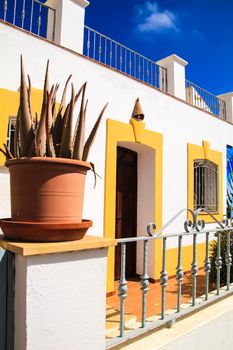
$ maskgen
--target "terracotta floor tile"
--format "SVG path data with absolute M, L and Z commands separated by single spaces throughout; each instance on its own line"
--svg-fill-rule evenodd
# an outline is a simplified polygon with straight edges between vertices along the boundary
M 127 297 L 125 303 L 125 312 L 132 315 L 136 316 L 138 321 L 142 320 L 141 319 L 141 314 L 142 296 L 140 286 L 140 280 L 136 278 L 132 280 L 129 280 L 127 285 L 128 289 Z M 161 287 L 159 282 L 154 283 L 149 283 L 149 290 L 147 296 L 147 317 L 158 315 L 161 311 Z M 176 308 L 177 302 L 177 282 L 175 278 L 173 278 L 168 280 L 168 285 L 166 289 L 166 309 Z M 192 277 L 190 274 L 186 274 L 183 279 L 182 284 L 182 292 L 181 303 L 186 303 L 191 301 L 192 295 Z M 205 278 L 204 271 L 200 270 L 197 276 L 197 297 L 203 295 L 205 292 Z M 113 296 L 107 298 L 107 304 L 111 306 L 115 309 L 119 311 L 120 307 L 119 308 L 120 303 L 118 295 L 118 282 L 115 282 L 115 288 L 116 294 Z

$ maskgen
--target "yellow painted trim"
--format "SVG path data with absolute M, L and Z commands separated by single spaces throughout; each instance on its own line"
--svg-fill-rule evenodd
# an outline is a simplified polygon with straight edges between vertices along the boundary
M 206 159 L 214 163 L 218 166 L 218 194 L 219 202 L 218 213 L 214 214 L 215 218 L 220 221 L 222 221 L 223 215 L 223 195 L 222 172 L 222 153 L 215 150 L 210 149 L 210 143 L 206 141 L 202 141 L 202 147 L 194 144 L 188 144 L 188 175 L 187 190 L 187 194 L 188 208 L 192 209 L 194 208 L 193 204 L 194 192 L 194 173 L 193 168 L 194 160 L 201 159 Z M 205 220 L 206 223 L 214 222 L 210 215 L 206 214 L 201 214 L 198 218 Z M 191 216 L 189 212 L 188 217 L 191 220 Z
M 0 88 L 0 148 L 3 144 L 7 142 L 7 138 L 9 118 L 12 117 L 16 117 L 19 105 L 19 92 Z M 43 93 L 42 90 L 36 89 L 37 88 L 32 88 L 31 94 L 32 114 L 34 117 L 36 112 L 40 116 Z M 0 165 L 5 162 L 4 156 L 0 152 Z
M 135 137 L 135 132 L 139 126 L 140 139 L 140 143 L 145 145 L 154 150 L 155 160 L 155 184 L 154 189 L 155 206 L 154 221 L 156 224 L 158 229 L 162 227 L 162 167 L 163 145 L 163 138 L 162 134 L 147 130 L 141 127 L 140 121 L 135 129 L 132 125 L 108 119 L 106 129 L 106 153 L 105 176 L 105 186 L 104 209 L 104 236 L 110 238 L 115 238 L 115 212 L 116 190 L 116 179 L 117 147 L 118 142 L 136 142 Z M 114 248 L 110 248 L 108 258 L 107 287 L 107 292 L 114 291 Z M 161 240 L 157 240 L 156 245 L 156 261 L 160 262 L 160 264 L 156 264 L 156 273 L 160 271 L 161 267 L 161 256 L 162 250 Z
M 178 258 L 178 249 L 176 248 L 172 248 L 167 250 L 167 270 L 168 276 L 174 276 L 176 273 L 176 269 Z M 181 264 L 184 272 L 189 271 L 191 270 L 191 266 L 193 259 L 193 245 L 182 246 L 182 262 Z M 203 267 L 204 266 L 205 256 L 205 243 L 199 243 L 196 250 L 197 252 L 197 263 L 199 267 Z
M 23 256 L 32 256 L 32 255 L 56 253 L 75 251 L 85 250 L 107 248 L 116 245 L 116 241 L 112 239 L 103 238 L 94 236 L 87 235 L 82 239 L 74 241 L 61 242 L 41 243 L 34 243 L 16 242 L 8 241 L 0 238 L 0 246 L 4 249 Z
M 141 143 L 142 139 L 143 132 L 145 128 L 145 123 L 144 123 L 140 120 L 136 120 L 132 118 L 131 117 L 130 122 L 133 127 L 135 139 L 135 141 Z

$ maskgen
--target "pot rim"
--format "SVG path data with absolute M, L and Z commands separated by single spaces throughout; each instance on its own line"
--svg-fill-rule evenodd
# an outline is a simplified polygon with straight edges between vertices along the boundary
M 22 157 L 20 158 L 15 158 L 9 159 L 5 162 L 5 166 L 9 168 L 10 167 L 15 165 L 30 164 L 28 163 L 37 164 L 49 164 L 47 163 L 53 164 L 66 165 L 77 166 L 86 168 L 91 169 L 91 163 L 80 160 L 65 158 L 44 157 Z

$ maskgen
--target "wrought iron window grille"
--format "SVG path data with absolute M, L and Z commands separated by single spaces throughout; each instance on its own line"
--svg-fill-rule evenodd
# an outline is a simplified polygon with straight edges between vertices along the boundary
M 208 160 L 204 159 L 199 159 L 194 161 L 194 210 L 201 208 L 207 208 L 210 212 L 214 213 L 218 212 L 219 203 L 218 196 L 218 166 L 212 162 Z

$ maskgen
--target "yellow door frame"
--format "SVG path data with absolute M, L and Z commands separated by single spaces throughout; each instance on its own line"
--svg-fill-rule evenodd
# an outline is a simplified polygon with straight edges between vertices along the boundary
M 104 237 L 115 238 L 115 212 L 116 190 L 116 178 L 117 148 L 118 142 L 137 142 L 147 146 L 153 150 L 154 150 L 155 162 L 155 168 L 154 172 L 155 176 L 154 196 L 156 205 L 155 204 L 154 220 L 158 230 L 162 225 L 162 167 L 163 145 L 163 135 L 159 133 L 145 129 L 145 124 L 141 121 L 136 121 L 131 119 L 130 124 L 123 123 L 115 120 L 108 119 L 106 123 L 106 152 L 105 175 L 105 186 L 104 209 Z M 108 256 L 107 283 L 107 292 L 111 292 L 114 291 L 114 265 L 115 253 L 114 248 L 110 248 Z M 162 261 L 159 257 L 161 254 L 161 240 L 156 241 L 156 261 Z M 156 270 L 162 267 L 156 266 Z

